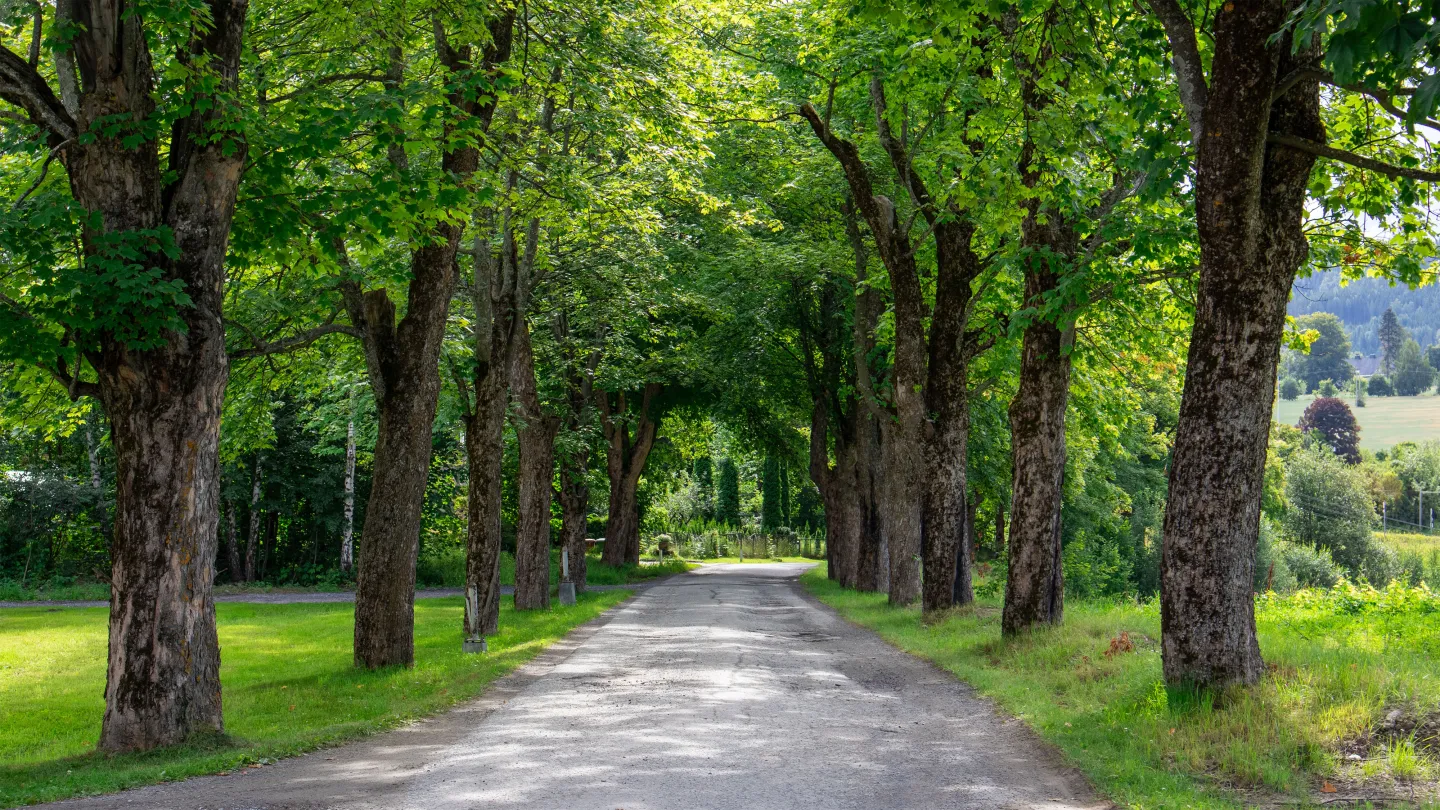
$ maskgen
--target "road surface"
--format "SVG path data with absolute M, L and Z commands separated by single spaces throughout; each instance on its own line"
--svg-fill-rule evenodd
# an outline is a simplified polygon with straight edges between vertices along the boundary
M 1103 808 L 1109 806 L 1018 721 L 1008 720 L 946 673 L 889 646 L 872 633 L 848 624 L 803 592 L 796 581 L 803 564 L 713 565 L 670 578 L 567 638 L 463 708 L 399 731 L 238 774 L 201 778 L 51 806 L 71 810 L 109 808 L 240 810 L 445 810 L 511 808 L 570 810 L 701 810 L 963 808 L 991 810 Z

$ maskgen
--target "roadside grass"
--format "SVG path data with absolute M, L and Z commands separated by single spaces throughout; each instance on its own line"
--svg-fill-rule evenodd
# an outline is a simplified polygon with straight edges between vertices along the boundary
M 90 580 L 61 578 L 25 586 L 15 580 L 0 580 L 0 601 L 109 601 L 109 587 L 107 583 Z M 599 555 L 587 555 L 587 583 L 597 585 L 621 585 L 640 582 L 689 570 L 682 562 L 671 558 L 659 566 L 653 564 L 612 566 L 601 563 Z M 417 571 L 420 588 L 459 588 L 464 586 L 465 562 L 463 549 L 421 560 Z M 271 593 L 315 593 L 352 591 L 354 584 L 298 585 L 257 582 L 236 584 L 228 583 L 217 585 L 214 590 L 216 595 L 229 595 Z M 502 552 L 500 568 L 501 585 L 513 585 L 515 567 L 513 554 Z M 550 581 L 553 587 L 560 581 L 560 549 L 551 549 Z
M 736 556 L 698 559 L 692 561 L 701 564 L 724 563 L 775 563 L 779 562 L 794 563 L 816 563 L 821 561 L 813 558 L 798 556 L 753 557 L 748 555 L 742 559 Z
M 253 766 L 394 727 L 476 697 L 495 679 L 513 670 L 574 628 L 628 597 L 628 590 L 582 594 L 576 606 L 539 611 L 514 612 L 509 596 L 503 601 L 499 634 L 491 639 L 488 655 L 463 654 L 459 645 L 463 608 L 460 598 L 418 600 L 415 607 L 415 668 L 368 672 L 352 667 L 353 605 L 343 603 L 270 605 L 229 603 L 217 604 L 227 737 L 138 755 L 106 756 L 93 752 L 102 718 L 107 641 L 106 608 L 16 608 L 0 613 L 0 808 L 42 802 Z
M 1013 640 L 1001 639 L 999 600 L 985 598 L 934 623 L 922 623 L 918 609 L 891 608 L 885 595 L 846 591 L 827 579 L 823 565 L 801 576 L 805 587 L 847 619 L 871 629 L 901 649 L 936 663 L 975 687 L 1063 751 L 1106 795 L 1138 810 L 1235 808 L 1277 802 L 1320 805 L 1327 780 L 1340 796 L 1357 792 L 1374 799 L 1433 794 L 1440 746 L 1440 683 L 1434 675 L 1440 646 L 1440 598 L 1424 589 L 1396 585 L 1383 591 L 1343 584 L 1329 592 L 1304 591 L 1288 596 L 1265 595 L 1257 598 L 1257 620 L 1268 671 L 1257 686 L 1213 695 L 1167 689 L 1162 682 L 1158 604 L 1067 600 L 1063 625 Z
M 1366 396 L 1366 407 L 1355 407 L 1353 395 L 1339 395 L 1352 409 L 1361 428 L 1360 441 L 1362 449 L 1375 450 L 1391 447 L 1403 441 L 1418 441 L 1440 437 L 1440 395 L 1428 394 L 1413 396 Z M 1277 399 L 1273 418 L 1276 422 L 1293 425 L 1297 424 L 1306 407 L 1315 399 L 1314 395 L 1304 395 L 1294 400 Z

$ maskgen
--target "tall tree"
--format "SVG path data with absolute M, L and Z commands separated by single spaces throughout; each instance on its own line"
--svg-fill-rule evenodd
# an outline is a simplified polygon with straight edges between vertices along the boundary
M 1383 373 L 1388 374 L 1393 373 L 1395 366 L 1395 360 L 1405 340 L 1408 336 L 1405 329 L 1400 325 L 1397 317 L 1392 307 L 1387 307 L 1382 316 L 1381 323 L 1378 329 L 1378 336 L 1382 351 L 1382 363 Z
M 222 314 L 226 253 L 246 146 L 239 73 L 248 5 L 244 0 L 221 0 L 155 11 L 119 2 L 64 2 L 55 4 L 51 25 L 55 85 L 39 72 L 43 15 L 36 15 L 29 59 L 0 48 L 0 96 L 48 151 L 36 189 L 57 157 L 68 179 L 69 201 L 50 195 L 17 201 L 16 209 L 58 223 L 76 217 L 79 261 L 50 255 L 45 278 L 25 282 L 22 300 L 6 295 L 7 316 L 18 316 L 20 329 L 7 330 L 7 354 L 45 367 L 73 398 L 90 394 L 102 402 L 110 425 L 117 470 L 105 715 L 97 745 L 108 752 L 144 750 L 223 730 L 212 584 L 219 525 L 217 450 L 221 406 L 228 375 Z

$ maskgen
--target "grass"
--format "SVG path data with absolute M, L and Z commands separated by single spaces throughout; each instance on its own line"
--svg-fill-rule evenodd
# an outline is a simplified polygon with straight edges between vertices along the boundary
M 1325 781 L 1371 793 L 1390 791 L 1397 781 L 1434 776 L 1435 742 L 1419 747 L 1382 730 L 1383 719 L 1399 708 L 1403 727 L 1432 728 L 1440 702 L 1440 681 L 1434 676 L 1440 645 L 1440 598 L 1427 591 L 1394 586 L 1384 591 L 1342 585 L 1330 592 L 1304 591 L 1288 597 L 1264 596 L 1257 599 L 1257 622 L 1269 671 L 1256 686 L 1215 695 L 1167 690 L 1161 678 L 1158 607 L 1155 603 L 1067 601 L 1063 626 L 1006 641 L 999 636 L 999 602 L 987 599 L 930 624 L 922 623 L 917 609 L 890 608 L 884 595 L 846 591 L 826 578 L 823 565 L 801 577 L 806 587 L 846 618 L 874 630 L 892 644 L 947 669 L 1021 719 L 1058 748 L 1104 792 L 1123 805 L 1141 810 L 1238 808 L 1254 801 L 1317 801 Z M 1361 762 L 1351 762 L 1348 752 L 1363 751 Z
M 1352 393 L 1348 398 L 1343 395 L 1339 397 L 1350 405 L 1361 428 L 1361 448 L 1375 450 L 1390 447 L 1400 442 L 1440 438 L 1440 395 L 1429 394 L 1405 397 L 1383 397 L 1367 396 L 1365 408 L 1355 407 Z M 1273 420 L 1277 422 L 1292 425 L 1297 424 L 1306 407 L 1315 399 L 1314 395 L 1304 395 L 1294 400 L 1277 399 Z
M 0 601 L 109 601 L 109 586 L 105 582 L 57 580 L 26 586 L 12 580 L 0 580 Z M 594 585 L 625 585 L 683 572 L 692 567 L 670 557 L 663 565 L 630 565 L 612 566 L 602 563 L 597 554 L 587 556 L 587 583 Z M 465 574 L 463 549 L 456 549 L 452 552 L 420 561 L 420 588 L 463 588 Z M 257 593 L 300 593 L 339 592 L 353 590 L 353 585 L 303 586 L 257 582 L 244 584 L 220 584 L 215 587 L 215 595 L 233 595 Z M 513 585 L 515 569 L 513 554 L 502 551 L 500 577 L 502 585 Z M 559 583 L 561 563 L 558 549 L 551 549 L 550 581 L 553 586 Z
M 707 558 L 697 561 L 703 564 L 720 563 L 775 563 L 779 562 L 794 563 L 817 563 L 816 559 L 808 557 L 795 556 L 759 557 L 746 556 L 742 559 L 733 556 L 729 557 Z
M 23 608 L 0 611 L 0 764 L 0 808 L 103 792 L 259 764 L 394 727 L 475 697 L 493 680 L 513 670 L 572 629 L 628 597 L 627 590 L 582 594 L 577 606 L 519 613 L 503 602 L 499 634 L 491 639 L 488 655 L 464 655 L 459 644 L 463 610 L 460 598 L 419 600 L 415 608 L 415 668 L 369 672 L 352 667 L 353 606 L 348 604 L 217 604 L 227 738 L 136 755 L 104 756 L 93 752 L 103 711 L 107 611 L 102 608 L 61 609 Z

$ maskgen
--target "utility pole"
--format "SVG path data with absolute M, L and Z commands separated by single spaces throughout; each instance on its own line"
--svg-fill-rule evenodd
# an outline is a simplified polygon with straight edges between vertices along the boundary
M 1417 490 L 1417 518 L 1416 523 L 1417 527 L 1424 531 L 1425 527 L 1423 504 L 1425 495 L 1440 495 L 1440 490 L 1424 491 L 1426 490 Z M 1433 517 L 1430 528 L 1433 528 Z

